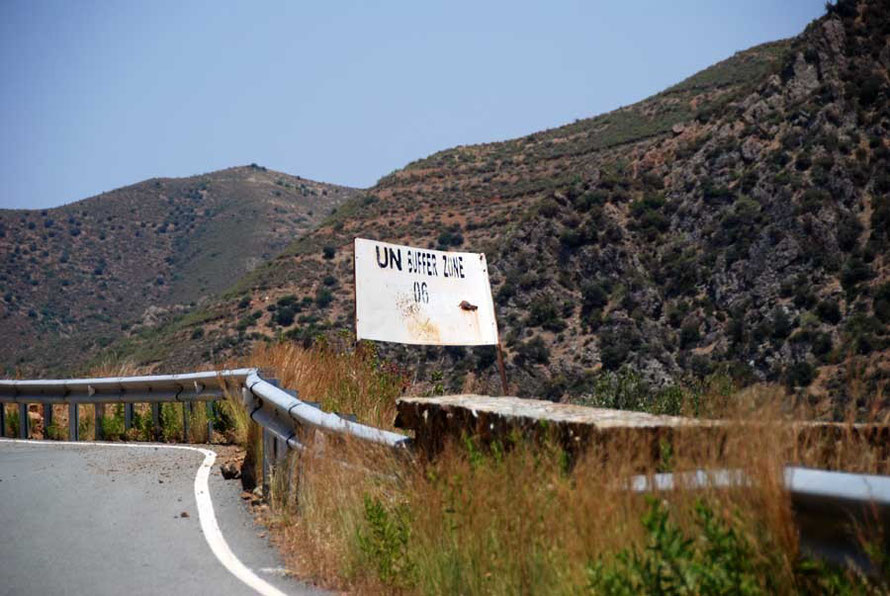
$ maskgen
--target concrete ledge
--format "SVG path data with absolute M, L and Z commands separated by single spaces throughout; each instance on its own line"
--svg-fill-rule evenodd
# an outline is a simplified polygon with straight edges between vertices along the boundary
M 633 438 L 636 442 L 646 438 L 651 439 L 652 449 L 657 450 L 659 439 L 687 429 L 695 429 L 699 432 L 715 429 L 720 423 L 670 416 L 661 416 L 638 412 L 596 408 L 513 397 L 493 397 L 477 395 L 452 395 L 431 398 L 409 397 L 398 399 L 396 426 L 414 430 L 416 446 L 429 455 L 437 454 L 448 440 L 458 440 L 470 436 L 484 445 L 496 440 L 502 440 L 517 432 L 526 437 L 554 439 L 573 452 L 588 446 L 594 438 Z
M 411 421 L 418 416 L 428 416 L 432 411 L 451 413 L 459 409 L 468 410 L 475 418 L 480 413 L 492 414 L 521 423 L 535 423 L 546 421 L 558 424 L 581 424 L 599 429 L 616 428 L 652 428 L 701 425 L 701 421 L 682 417 L 656 415 L 640 412 L 588 407 L 576 405 L 556 403 L 549 401 L 508 397 L 494 397 L 470 394 L 434 397 L 406 397 L 398 400 L 399 416 Z
M 468 394 L 424 398 L 406 397 L 398 400 L 396 426 L 415 431 L 415 445 L 429 456 L 436 455 L 448 441 L 461 441 L 468 436 L 483 445 L 507 439 L 518 434 L 526 438 L 555 440 L 570 452 L 578 452 L 593 444 L 609 442 L 619 448 L 631 448 L 645 460 L 647 455 L 657 461 L 664 441 L 673 442 L 683 437 L 694 437 L 695 443 L 713 447 L 722 451 L 730 424 L 725 421 L 655 415 L 639 412 L 595 408 L 512 397 L 494 397 Z M 849 454 L 843 452 L 843 446 L 858 445 L 870 451 L 879 467 L 890 473 L 890 425 L 801 422 L 776 423 L 783 432 L 790 432 L 788 461 L 799 462 L 814 458 L 823 461 L 828 469 L 842 469 Z M 762 423 L 747 420 L 741 424 L 757 427 Z

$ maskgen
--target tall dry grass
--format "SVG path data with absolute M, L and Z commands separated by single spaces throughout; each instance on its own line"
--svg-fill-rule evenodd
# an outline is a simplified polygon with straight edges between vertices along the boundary
M 430 464 L 407 460 L 349 442 L 328 439 L 294 458 L 280 474 L 291 479 L 291 492 L 277 497 L 278 537 L 291 565 L 333 587 L 365 593 L 480 594 L 524 594 L 599 593 L 605 588 L 593 579 L 602 569 L 630 573 L 621 562 L 636 555 L 662 562 L 669 575 L 671 560 L 653 545 L 654 536 L 641 525 L 653 508 L 644 495 L 628 490 L 628 479 L 641 473 L 677 472 L 678 489 L 658 494 L 662 509 L 680 534 L 691 537 L 691 548 L 705 549 L 701 516 L 710 514 L 718 527 L 724 528 L 750 593 L 789 594 L 826 590 L 835 582 L 854 590 L 862 587 L 855 572 L 827 572 L 804 564 L 789 497 L 784 488 L 784 466 L 790 462 L 822 467 L 841 452 L 845 469 L 874 472 L 887 464 L 882 446 L 862 440 L 856 432 L 840 433 L 830 439 L 836 448 L 827 452 L 817 439 L 802 443 L 797 428 L 786 423 L 788 411 L 783 403 L 770 403 L 767 388 L 763 394 L 742 399 L 734 414 L 728 410 L 717 441 L 712 433 L 677 433 L 658 458 L 652 459 L 651 436 L 634 433 L 618 434 L 573 459 L 554 443 L 530 444 L 523 441 L 483 449 L 470 442 L 450 445 Z M 731 469 L 747 480 L 731 490 L 714 485 L 703 488 L 684 486 L 684 471 Z M 717 557 L 710 572 L 725 581 L 729 563 Z
M 407 378 L 398 368 L 379 359 L 372 344 L 360 344 L 355 350 L 343 351 L 321 346 L 306 349 L 293 343 L 259 344 L 246 361 L 246 365 L 263 369 L 278 379 L 282 387 L 297 390 L 299 397 L 304 400 L 319 402 L 324 410 L 355 415 L 361 422 L 381 428 L 392 429 L 396 412 L 396 400 L 406 386 Z

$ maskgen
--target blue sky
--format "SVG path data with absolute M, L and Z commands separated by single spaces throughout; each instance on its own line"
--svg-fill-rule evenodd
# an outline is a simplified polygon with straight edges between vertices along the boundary
M 301 2 L 0 0 L 0 207 L 39 208 L 63 204 L 155 176 L 185 176 L 252 162 L 311 179 L 362 187 L 409 162 L 448 147 L 511 138 L 601 113 L 642 99 L 739 50 L 763 42 L 795 35 L 824 11 L 824 0 L 659 1 L 423 2 Z

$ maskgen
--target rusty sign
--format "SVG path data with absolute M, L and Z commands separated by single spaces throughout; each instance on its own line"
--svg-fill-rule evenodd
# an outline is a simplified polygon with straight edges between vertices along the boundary
M 485 255 L 480 253 L 447 252 L 355 238 L 356 338 L 418 345 L 498 345 L 498 334 Z

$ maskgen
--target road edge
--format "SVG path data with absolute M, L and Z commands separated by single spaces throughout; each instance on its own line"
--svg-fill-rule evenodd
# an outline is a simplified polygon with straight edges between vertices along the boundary
M 38 446 L 83 446 L 143 449 L 147 448 L 185 450 L 201 453 L 204 458 L 197 471 L 194 482 L 194 494 L 201 529 L 206 542 L 217 559 L 228 571 L 243 583 L 263 596 L 286 596 L 283 592 L 260 577 L 240 561 L 230 548 L 219 527 L 213 506 L 209 486 L 210 472 L 217 456 L 216 452 L 209 449 L 184 445 L 173 445 L 154 443 L 117 443 L 86 441 L 50 441 L 0 438 L 0 443 L 23 444 Z

